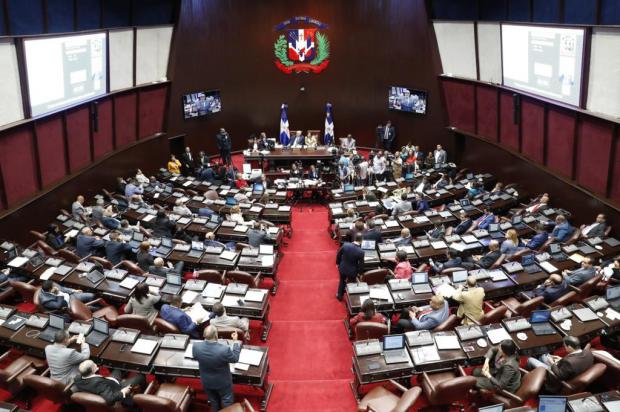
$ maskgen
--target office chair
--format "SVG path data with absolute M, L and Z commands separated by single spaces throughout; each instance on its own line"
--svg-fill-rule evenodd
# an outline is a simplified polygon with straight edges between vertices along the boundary
M 158 334 L 162 335 L 167 334 L 181 334 L 180 330 L 173 324 L 161 318 L 157 317 L 153 323 L 154 328 Z
M 489 311 L 484 313 L 482 317 L 478 321 L 466 315 L 469 319 L 477 325 L 481 326 L 482 325 L 486 325 L 500 322 L 505 316 L 508 310 L 506 306 L 501 305 Z
M 561 393 L 563 395 L 569 395 L 575 393 L 584 391 L 601 377 L 603 376 L 607 368 L 606 363 L 594 363 L 590 368 L 578 375 L 568 381 L 561 381 L 562 386 Z
M 42 375 L 35 375 L 35 374 L 24 376 L 23 381 L 25 385 L 35 390 L 38 395 L 56 404 L 64 405 L 70 403 L 71 392 L 70 388 L 72 384 L 66 385 L 47 376 L 47 372 Z
M 143 394 L 137 394 L 133 396 L 134 403 L 143 411 L 156 412 L 186 412 L 191 404 L 193 394 L 193 390 L 189 386 L 172 383 L 162 383 L 157 386 L 154 380 L 148 386 Z
M 99 299 L 86 304 L 77 299 L 70 299 L 69 308 L 69 315 L 74 320 L 78 320 L 87 321 L 93 318 L 103 318 L 113 325 L 114 325 L 118 316 L 118 313 L 115 307 L 110 305 L 104 307 L 94 312 L 92 312 L 89 306 L 103 301 Z
M 36 374 L 46 366 L 46 361 L 26 355 L 22 355 L 14 360 L 8 365 L 0 369 L 0 388 L 4 389 L 12 394 L 16 394 L 25 388 L 24 377 L 31 375 Z M 10 351 L 8 351 L 0 356 L 0 363 L 4 363 L 10 355 L 16 355 Z
M 38 288 L 32 284 L 33 280 L 29 281 L 28 283 L 14 280 L 9 280 L 9 284 L 13 289 L 13 290 L 19 294 L 23 302 L 32 302 L 35 294 Z
M 543 304 L 544 306 L 548 308 L 552 308 L 560 306 L 567 306 L 570 304 L 578 301 L 577 296 L 578 298 L 577 292 L 571 290 L 566 293 L 560 297 L 550 304 L 549 305 L 545 304 Z
M 232 271 L 226 271 L 224 276 L 228 283 L 236 283 L 247 284 L 251 288 L 258 288 L 261 282 L 262 278 L 260 271 L 256 276 L 244 271 L 234 270 Z
M 125 328 L 136 329 L 146 334 L 151 334 L 155 332 L 154 324 L 146 316 L 142 316 L 133 314 L 121 314 L 123 315 L 118 315 L 115 322 L 115 326 L 119 328 L 123 327 Z
M 76 264 L 80 263 L 81 259 L 77 254 L 65 248 L 64 248 L 57 251 L 57 254 L 68 262 Z
M 451 405 L 462 405 L 461 401 L 465 400 L 468 396 L 470 390 L 474 388 L 477 380 L 474 376 L 468 376 L 462 367 L 458 366 L 456 370 L 434 373 L 423 372 L 420 378 L 420 384 L 425 395 L 430 405 L 436 406 Z
M 126 270 L 131 274 L 136 275 L 144 275 L 145 273 L 137 264 L 131 261 L 127 260 L 123 260 L 117 266 Z
M 448 316 L 448 317 L 445 321 L 440 324 L 433 329 L 433 332 L 439 332 L 452 330 L 461 323 L 461 319 L 456 316 L 457 315 L 452 314 Z
M 506 307 L 509 313 L 506 315 L 510 316 L 514 315 L 515 316 L 529 317 L 532 311 L 535 310 L 544 303 L 544 296 L 537 296 L 539 297 L 529 298 L 523 302 L 518 301 L 515 297 L 510 297 L 506 299 L 500 301 L 500 304 Z
M 38 240 L 35 242 L 36 248 L 38 248 L 44 255 L 48 256 L 52 256 L 56 254 L 56 251 L 49 245 L 44 241 L 42 240 Z
M 381 339 L 384 336 L 390 334 L 390 327 L 388 324 L 384 324 L 376 322 L 365 322 L 363 321 L 356 324 L 355 329 L 355 340 Z
M 365 272 L 360 275 L 360 282 L 365 282 L 369 285 L 380 284 L 384 284 L 386 281 L 386 276 L 392 272 L 388 269 L 384 269 L 380 268 L 381 269 L 376 269 L 370 270 Z
M 223 274 L 216 270 L 208 269 L 204 269 L 202 270 L 198 270 L 194 272 L 196 279 L 203 280 L 207 281 L 209 283 L 224 284 L 225 281 L 224 274 Z
M 44 241 L 44 243 L 46 239 L 45 235 L 39 232 L 34 230 L 30 230 L 29 232 L 35 239 L 36 240 Z
M 520 388 L 514 393 L 512 393 L 502 389 L 497 389 L 493 392 L 486 390 L 481 390 L 480 392 L 486 395 L 492 404 L 497 404 L 502 403 L 505 408 L 512 408 L 524 405 L 529 400 L 537 397 L 545 381 L 547 370 L 543 367 L 538 367 L 529 372 L 522 369 L 520 370 L 524 375 L 522 376 Z
M 232 327 L 216 327 L 218 334 L 218 338 L 222 339 L 226 339 L 228 340 L 232 339 L 232 334 L 237 331 L 238 339 L 241 341 L 246 341 L 245 336 L 245 332 L 242 330 L 238 328 Z
M 121 403 L 117 402 L 113 405 L 108 405 L 104 399 L 98 395 L 90 393 L 84 392 L 76 392 L 71 395 L 71 401 L 82 406 L 86 410 L 89 412 L 125 412 L 125 409 Z
M 407 412 L 415 403 L 423 390 L 418 386 L 408 389 L 393 380 L 388 380 L 401 394 L 396 394 L 389 390 L 384 386 L 377 386 L 370 390 L 362 399 L 358 404 L 358 412 L 364 412 L 370 411 L 379 412 Z
M 604 373 L 600 378 L 599 381 L 604 387 L 609 388 L 616 388 L 620 379 L 620 360 L 615 357 L 607 351 L 597 350 L 590 351 L 594 358 L 595 362 L 606 365 L 606 369 Z

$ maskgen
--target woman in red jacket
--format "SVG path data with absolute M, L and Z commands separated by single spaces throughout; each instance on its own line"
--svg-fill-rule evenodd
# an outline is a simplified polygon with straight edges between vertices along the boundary
M 358 322 L 375 322 L 385 324 L 387 319 L 381 314 L 376 312 L 375 306 L 373 301 L 369 298 L 362 303 L 361 312 L 357 314 L 357 315 L 350 319 L 350 326 L 354 329 Z

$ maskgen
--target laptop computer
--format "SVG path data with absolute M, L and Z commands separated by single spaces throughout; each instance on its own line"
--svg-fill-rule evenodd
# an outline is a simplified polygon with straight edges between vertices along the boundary
M 522 265 L 518 262 L 514 261 L 513 262 L 509 262 L 502 265 L 502 268 L 508 273 L 514 273 L 522 271 L 523 269 Z
M 551 311 L 549 310 L 536 310 L 531 312 L 530 322 L 534 334 L 538 336 L 551 335 L 556 333 L 555 329 L 549 322 Z
M 412 286 L 414 293 L 419 294 L 427 293 L 431 293 L 432 289 L 428 283 L 428 273 L 424 272 L 416 272 L 412 274 Z
M 173 244 L 172 239 L 166 238 L 162 238 L 161 241 L 160 245 L 158 247 L 155 251 L 156 254 L 160 256 L 166 256 L 171 252 L 173 248 Z
M 533 254 L 530 254 L 522 256 L 522 261 L 521 263 L 526 273 L 531 274 L 538 272 L 541 270 L 537 264 L 535 262 L 535 255 Z
M 238 204 L 238 203 L 234 197 L 230 196 L 229 195 L 226 199 L 226 205 L 229 206 L 233 206 Z
M 504 410 L 504 405 L 502 404 L 496 404 L 498 405 L 493 405 L 479 408 L 478 411 L 481 412 L 503 412 Z
M 405 180 L 408 181 L 412 181 L 414 178 L 414 174 L 412 173 L 406 173 L 405 176 Z
M 524 224 L 522 216 L 514 216 L 512 219 L 512 226 L 517 230 L 526 228 L 525 222 Z
M 600 296 L 595 296 L 591 298 L 590 298 L 586 301 L 583 302 L 591 309 L 595 312 L 606 308 L 610 305 L 609 304 L 606 299 Z
M 3 322 L 2 325 L 3 327 L 16 331 L 22 327 L 27 321 L 27 319 L 25 316 L 17 314 L 13 314 L 13 315 Z
M 65 320 L 63 317 L 52 314 L 49 314 L 49 320 L 48 327 L 39 334 L 38 338 L 48 342 L 54 342 L 56 333 L 60 331 L 65 329 Z
M 140 244 L 145 238 L 144 234 L 138 231 L 134 231 L 132 235 L 132 239 L 129 241 L 129 245 L 133 248 L 131 249 L 137 249 L 140 245 Z
M 191 245 L 191 249 L 187 256 L 193 258 L 200 258 L 202 255 L 204 251 L 204 243 L 203 243 L 199 241 L 192 241 Z
M 87 335 L 85 340 L 88 344 L 93 346 L 98 347 L 108 338 L 109 334 L 109 326 L 107 321 L 97 318 L 93 318 L 93 328 L 91 332 Z
M 361 248 L 364 250 L 375 250 L 376 248 L 376 241 L 374 240 L 362 240 Z
M 161 293 L 176 295 L 181 291 L 182 287 L 182 277 L 176 273 L 166 274 L 166 285 L 161 289 Z
M 405 335 L 401 334 L 402 335 L 388 335 L 384 336 L 383 341 L 383 354 L 386 364 L 400 363 L 409 361 L 409 357 L 405 348 Z
M 606 299 L 610 306 L 616 310 L 620 310 L 620 286 L 617 286 L 613 287 L 608 287 L 606 290 Z
M 567 398 L 563 396 L 540 396 L 538 406 L 538 412 L 565 412 L 567 402 Z
M 253 188 L 253 193 L 261 194 L 264 190 L 264 185 L 261 183 L 254 183 Z
M 468 274 L 467 270 L 459 270 L 461 271 L 456 271 L 452 273 L 452 284 L 455 286 L 465 285 L 465 284 L 467 280 Z
M 352 184 L 345 184 L 343 187 L 344 192 L 354 192 L 354 185 Z

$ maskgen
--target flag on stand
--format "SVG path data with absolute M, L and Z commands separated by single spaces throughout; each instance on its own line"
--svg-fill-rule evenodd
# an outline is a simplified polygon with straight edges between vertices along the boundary
M 290 139 L 289 123 L 287 116 L 287 105 L 282 103 L 281 108 L 280 133 L 279 136 L 280 143 L 285 146 L 289 145 Z
M 326 109 L 325 127 L 324 138 L 324 145 L 331 145 L 334 141 L 334 125 L 332 115 L 332 104 L 327 102 Z

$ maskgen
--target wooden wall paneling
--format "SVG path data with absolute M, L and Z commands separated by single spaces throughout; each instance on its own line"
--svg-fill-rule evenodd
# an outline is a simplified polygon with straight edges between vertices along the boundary
M 11 207 L 35 193 L 38 189 L 36 168 L 33 141 L 33 133 L 32 128 L 27 125 L 13 129 L 8 132 L 3 134 L 0 140 L 0 164 L 2 165 L 3 183 L 7 201 L 7 207 Z
M 575 138 L 576 118 L 574 114 L 564 110 L 560 110 L 553 108 L 549 108 L 547 118 L 547 166 L 552 170 L 566 177 L 572 177 L 573 157 L 573 149 Z
M 45 187 L 65 177 L 67 173 L 66 160 L 66 152 L 64 134 L 64 129 L 62 116 L 57 115 L 36 122 L 35 126 L 39 158 L 39 165 L 41 170 L 42 186 Z
M 476 90 L 476 112 L 477 134 L 483 137 L 494 141 L 498 141 L 498 92 L 496 88 L 481 85 L 477 85 Z
M 475 96 L 474 85 L 468 82 L 464 82 L 457 80 L 444 80 L 442 83 L 450 125 L 469 132 L 475 133 Z
M 94 131 L 94 125 L 93 128 L 93 149 L 94 159 L 97 159 L 114 150 L 113 138 L 112 109 L 112 98 L 107 98 L 109 99 L 100 100 L 97 105 L 98 121 L 98 131 Z
M 513 97 L 511 93 L 504 92 L 500 92 L 499 105 L 499 140 L 501 143 L 514 150 L 519 150 L 519 125 L 514 123 L 514 112 Z
M 543 154 L 545 126 L 545 110 L 544 105 L 535 102 L 529 99 L 522 99 L 521 126 L 521 152 L 527 156 L 543 165 Z
M 576 179 L 578 183 L 598 194 L 605 196 L 607 190 L 608 178 L 612 178 L 609 174 L 609 165 L 612 147 L 612 140 L 614 132 L 614 128 L 612 124 L 589 116 L 581 116 L 577 129 L 578 136 L 575 162 L 576 164 Z
M 86 106 L 67 112 L 66 116 L 67 138 L 69 153 L 69 161 L 71 173 L 72 173 L 88 165 L 92 162 L 91 142 L 90 135 L 90 118 L 89 107 Z
M 137 140 L 136 130 L 137 94 L 134 92 L 130 92 L 114 96 L 114 111 L 116 143 L 117 149 L 127 145 Z

